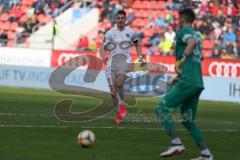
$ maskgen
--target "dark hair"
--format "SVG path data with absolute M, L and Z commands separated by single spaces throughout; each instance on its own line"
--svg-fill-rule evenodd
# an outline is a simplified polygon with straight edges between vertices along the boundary
M 180 12 L 179 10 L 179 15 L 184 17 L 185 18 L 187 22 L 192 23 L 193 23 L 194 19 L 195 21 L 196 16 L 194 12 L 191 8 L 186 8 L 182 9 Z
M 126 18 L 126 12 L 123 10 L 119 10 L 118 12 L 117 10 L 116 16 L 119 15 L 124 15 Z

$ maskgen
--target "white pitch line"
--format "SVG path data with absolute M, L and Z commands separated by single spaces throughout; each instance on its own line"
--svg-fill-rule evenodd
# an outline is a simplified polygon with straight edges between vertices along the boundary
M 80 126 L 56 125 L 0 125 L 0 128 L 74 128 L 91 129 L 122 129 L 139 130 L 151 130 L 160 131 L 164 131 L 164 129 L 162 128 L 149 128 L 131 127 L 122 127 L 104 126 Z M 226 130 L 218 129 L 202 129 L 203 132 L 240 132 L 240 129 L 231 129 Z M 178 131 L 182 131 L 186 132 L 186 130 L 184 129 L 175 129 Z
M 1 113 L 0 111 L 0 116 L 13 116 L 30 117 L 57 117 L 53 114 L 39 113 Z M 223 124 L 227 125 L 236 124 L 240 124 L 236 122 L 224 121 L 220 122 L 210 121 L 196 121 L 196 123 L 200 123 L 205 124 L 203 123 L 216 124 Z M 159 121 L 157 121 L 134 121 L 134 123 L 155 123 Z M 98 118 L 100 119 L 113 119 L 116 117 L 112 116 L 105 116 L 103 117 Z M 91 118 L 97 118 L 100 116 L 82 116 L 80 117 Z M 175 122 L 178 123 L 182 123 L 180 122 Z M 125 118 L 128 119 L 128 118 L 129 117 Z M 63 116 L 65 115 L 60 115 Z M 68 114 L 67 116 L 69 116 Z M 130 121 L 131 123 L 131 120 Z

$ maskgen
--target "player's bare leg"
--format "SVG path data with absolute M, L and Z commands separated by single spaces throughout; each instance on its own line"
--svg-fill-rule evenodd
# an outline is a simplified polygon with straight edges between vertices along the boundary
M 113 103 L 117 114 L 116 113 L 115 122 L 116 124 L 120 124 L 121 120 L 121 115 L 119 114 L 121 114 L 120 110 L 119 101 L 117 90 L 117 86 L 116 79 L 112 77 L 111 80 L 109 77 L 108 80 L 110 91 L 112 98 Z
M 117 85 L 117 89 L 119 97 L 119 102 L 121 117 L 124 118 L 125 118 L 127 114 L 126 107 L 124 100 L 124 83 L 127 78 L 126 74 L 122 73 L 119 73 L 117 77 L 117 81 L 116 79 Z

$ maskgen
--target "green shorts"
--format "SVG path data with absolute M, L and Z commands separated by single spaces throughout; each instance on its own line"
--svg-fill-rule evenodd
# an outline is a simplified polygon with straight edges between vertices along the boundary
M 192 118 L 194 118 L 195 120 L 196 115 L 197 107 L 200 95 L 203 89 L 199 87 L 191 85 L 183 81 L 178 81 L 167 93 L 161 100 L 161 101 L 158 108 L 156 110 L 157 112 L 161 112 L 159 111 L 162 110 L 169 112 L 174 112 L 180 109 L 182 113 L 188 113 L 192 114 Z

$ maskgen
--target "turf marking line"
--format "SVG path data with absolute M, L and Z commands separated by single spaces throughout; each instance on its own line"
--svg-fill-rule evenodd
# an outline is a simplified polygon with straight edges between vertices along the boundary
M 118 127 L 108 126 L 80 126 L 62 125 L 16 125 L 13 124 L 9 125 L 0 125 L 0 128 L 73 128 L 90 129 L 122 129 L 139 130 L 151 130 L 162 131 L 165 129 L 161 128 L 150 128 L 132 127 L 126 127 L 122 126 Z M 240 132 L 240 129 L 228 129 L 224 130 L 220 129 L 202 129 L 203 132 Z M 178 131 L 187 131 L 184 129 L 175 129 Z

